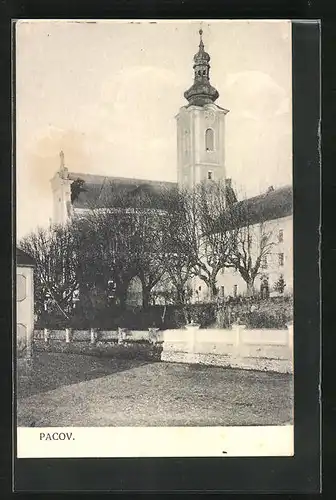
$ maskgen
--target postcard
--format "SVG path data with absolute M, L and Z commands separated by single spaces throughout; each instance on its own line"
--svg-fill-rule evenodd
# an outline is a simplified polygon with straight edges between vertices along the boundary
M 226 457 L 294 456 L 293 262 L 292 23 L 288 20 L 43 20 L 18 20 L 15 25 L 15 100 L 17 249 L 16 260 L 16 411 L 17 458 Z

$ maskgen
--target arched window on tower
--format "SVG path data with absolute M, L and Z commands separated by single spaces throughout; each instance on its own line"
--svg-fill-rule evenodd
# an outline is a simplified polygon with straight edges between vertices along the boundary
M 206 151 L 213 151 L 214 149 L 214 133 L 213 129 L 210 129 L 210 128 L 206 130 L 205 135 L 205 145 Z

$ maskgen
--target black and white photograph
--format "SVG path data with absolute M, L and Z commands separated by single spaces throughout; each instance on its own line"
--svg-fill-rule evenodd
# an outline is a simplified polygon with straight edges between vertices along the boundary
M 16 273 L 16 398 L 17 454 L 18 458 L 216 456 L 294 456 L 293 262 L 292 23 L 287 20 L 18 20 L 15 31 Z

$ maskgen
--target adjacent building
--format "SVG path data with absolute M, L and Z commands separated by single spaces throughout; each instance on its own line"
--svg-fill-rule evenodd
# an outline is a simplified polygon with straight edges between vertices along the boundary
M 232 222 L 243 230 L 242 235 L 245 239 L 246 260 L 251 256 L 251 264 L 255 265 L 257 258 L 262 255 L 258 273 L 254 281 L 254 288 L 257 293 L 264 290 L 267 295 L 282 293 L 292 293 L 293 289 L 293 195 L 291 186 L 285 186 L 278 189 L 271 188 L 264 194 L 240 201 L 230 207 L 230 219 L 225 222 L 220 221 L 219 227 L 232 227 Z M 232 268 L 224 268 L 219 273 L 217 279 L 218 296 L 224 298 L 229 296 L 234 297 L 247 294 L 247 285 L 239 271 Z M 204 282 L 198 278 L 194 282 L 194 300 L 205 301 L 209 294 Z M 261 251 L 262 238 L 267 238 L 264 252 Z M 248 252 L 247 233 L 251 236 L 251 246 Z
M 33 258 L 25 252 L 17 248 L 16 253 L 16 332 L 17 352 L 18 364 L 22 361 L 29 360 L 32 355 L 32 348 L 34 325 L 34 272 L 35 262 Z

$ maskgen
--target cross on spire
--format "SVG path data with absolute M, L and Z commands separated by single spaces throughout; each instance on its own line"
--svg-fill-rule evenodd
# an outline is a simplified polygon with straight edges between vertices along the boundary
M 204 46 L 202 38 L 203 32 L 202 27 L 199 31 L 200 39 L 199 47 L 202 51 L 204 48 Z

